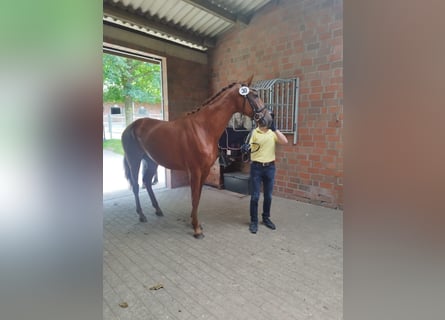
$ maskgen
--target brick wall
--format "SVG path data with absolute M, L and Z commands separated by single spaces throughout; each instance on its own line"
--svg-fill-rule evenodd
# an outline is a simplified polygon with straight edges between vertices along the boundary
M 167 120 L 173 120 L 194 109 L 202 104 L 209 96 L 209 86 L 208 65 L 189 61 L 173 57 L 167 57 L 167 74 L 168 100 L 165 108 L 168 112 Z M 171 188 L 183 186 L 189 184 L 187 172 L 171 170 Z
M 210 65 L 211 89 L 213 93 L 226 84 L 238 80 L 243 80 L 254 73 L 254 80 L 300 77 L 300 89 L 298 125 L 298 144 L 292 145 L 292 136 L 288 135 L 289 145 L 279 146 L 277 153 L 277 169 L 275 195 L 313 203 L 335 208 L 343 208 L 343 141 L 342 137 L 343 125 L 343 69 L 342 2 L 338 0 L 285 0 L 271 3 L 257 13 L 247 27 L 238 27 L 221 37 L 216 47 L 209 52 Z

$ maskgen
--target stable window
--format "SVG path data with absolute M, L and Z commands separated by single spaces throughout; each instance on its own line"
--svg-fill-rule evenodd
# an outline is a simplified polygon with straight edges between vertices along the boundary
M 283 79 L 278 78 L 276 79 L 258 81 L 251 86 L 257 90 L 266 107 L 274 114 L 275 127 L 285 134 L 294 134 L 293 144 L 297 144 L 298 120 L 298 107 L 299 85 L 299 78 Z
M 111 112 L 110 112 L 112 115 L 117 114 L 122 114 L 121 109 L 120 107 L 115 105 L 116 106 L 112 106 L 110 109 Z

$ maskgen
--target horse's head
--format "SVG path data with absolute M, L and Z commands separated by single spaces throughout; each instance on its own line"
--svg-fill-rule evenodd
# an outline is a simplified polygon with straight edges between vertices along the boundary
M 269 111 L 255 89 L 249 87 L 252 81 L 253 75 L 246 81 L 240 85 L 239 90 L 240 95 L 244 96 L 243 113 L 254 119 L 258 125 L 263 127 L 265 126 L 269 127 L 272 123 L 273 119 Z M 250 106 L 250 108 L 246 108 L 246 100 Z

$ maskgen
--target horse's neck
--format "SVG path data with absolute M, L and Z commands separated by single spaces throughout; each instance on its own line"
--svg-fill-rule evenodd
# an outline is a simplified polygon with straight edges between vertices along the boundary
M 238 111 L 235 104 L 231 101 L 229 97 L 223 97 L 206 108 L 204 108 L 200 111 L 204 121 L 205 125 L 209 128 L 208 132 L 214 133 L 213 138 L 217 140 L 219 138 L 226 127 L 232 115 Z

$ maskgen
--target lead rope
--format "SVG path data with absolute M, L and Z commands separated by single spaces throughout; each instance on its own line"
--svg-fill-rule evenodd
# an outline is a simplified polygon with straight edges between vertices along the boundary
M 253 152 L 252 150 L 249 141 L 253 132 L 254 129 L 255 131 L 255 126 L 249 133 L 246 138 L 245 141 L 245 142 L 241 147 L 242 157 L 242 161 L 245 162 L 245 163 L 250 161 L 250 157 L 251 153 L 255 153 L 255 152 L 259 151 L 260 147 L 261 146 L 257 143 L 253 142 L 252 145 L 256 145 L 257 147 Z
M 260 149 L 260 145 L 257 143 L 252 143 L 252 145 L 256 145 L 257 146 L 256 150 L 252 151 L 251 146 L 249 142 L 250 138 L 255 127 L 253 127 L 247 136 L 245 140 L 245 143 L 241 146 L 242 158 L 242 162 L 246 162 L 250 161 L 250 154 L 256 152 Z M 255 103 L 253 103 L 248 95 L 248 90 L 246 95 L 243 94 L 244 98 L 243 107 L 243 114 L 245 110 L 246 99 L 247 100 L 248 100 L 250 105 L 253 110 L 254 116 L 254 120 L 258 121 L 260 119 L 265 116 L 261 113 L 266 107 L 266 106 L 259 110 L 256 107 Z M 242 84 L 242 86 L 246 86 L 247 87 L 246 85 Z M 259 117 L 257 116 L 260 115 Z

